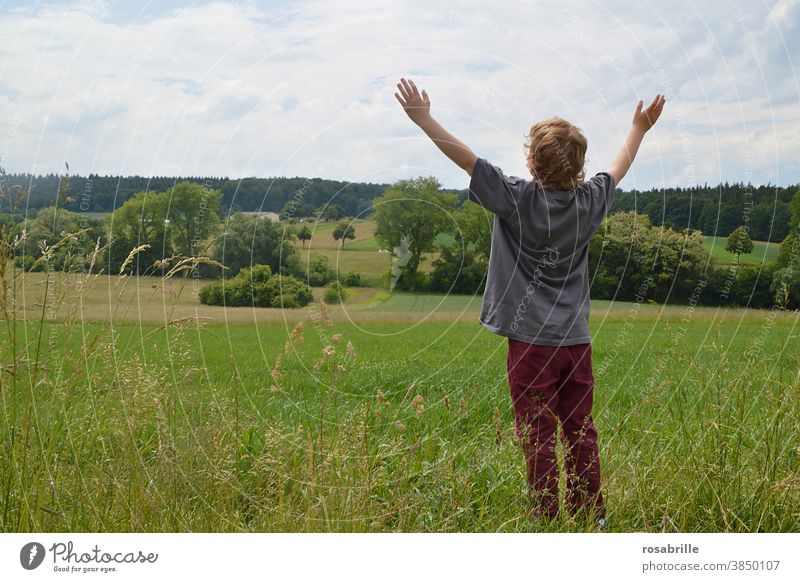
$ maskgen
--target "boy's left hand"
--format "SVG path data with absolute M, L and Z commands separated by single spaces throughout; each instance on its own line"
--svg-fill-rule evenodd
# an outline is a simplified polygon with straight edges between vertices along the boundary
M 401 78 L 401 82 L 397 84 L 400 93 L 394 93 L 397 99 L 403 107 L 406 113 L 413 122 L 418 125 L 430 117 L 430 100 L 425 90 L 420 93 L 413 81 L 409 79 Z

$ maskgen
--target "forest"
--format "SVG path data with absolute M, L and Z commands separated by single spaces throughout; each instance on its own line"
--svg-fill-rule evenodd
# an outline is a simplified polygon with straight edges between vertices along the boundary
M 221 191 L 220 208 L 223 215 L 240 211 L 285 212 L 294 199 L 295 217 L 313 216 L 329 208 L 336 209 L 330 218 L 352 217 L 365 218 L 371 214 L 373 201 L 385 193 L 391 184 L 362 183 L 298 177 L 254 178 L 181 177 L 101 176 L 91 174 L 87 176 L 69 176 L 70 198 L 62 207 L 73 212 L 113 212 L 140 191 L 162 192 L 182 181 L 203 184 L 206 189 Z M 740 225 L 748 224 L 751 240 L 781 242 L 789 232 L 791 213 L 790 202 L 800 185 L 779 186 L 769 185 L 754 186 L 747 184 L 727 182 L 713 186 L 706 185 L 689 188 L 674 187 L 641 191 L 618 191 L 611 212 L 635 211 L 647 215 L 652 223 L 678 229 L 689 227 L 714 236 L 727 236 Z M 7 174 L 4 178 L 7 187 L 16 185 L 31 192 L 25 205 L 12 211 L 9 200 L 0 200 L 0 212 L 15 213 L 39 209 L 52 205 L 63 176 L 56 175 Z M 441 191 L 454 194 L 462 201 L 467 198 L 467 189 Z

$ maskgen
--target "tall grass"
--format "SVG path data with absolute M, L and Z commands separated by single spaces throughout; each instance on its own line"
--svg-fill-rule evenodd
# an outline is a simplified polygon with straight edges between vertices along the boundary
M 3 231 L 0 265 L 4 330 L 1 349 L 2 441 L 0 448 L 0 522 L 5 532 L 38 531 L 585 531 L 592 526 L 568 517 L 544 527 L 527 521 L 522 453 L 516 443 L 505 377 L 503 340 L 479 330 L 475 323 L 429 322 L 423 324 L 334 322 L 324 303 L 312 307 L 301 325 L 222 326 L 196 318 L 171 319 L 166 305 L 164 326 L 116 325 L 113 308 L 108 322 L 89 324 L 80 320 L 80 291 L 64 285 L 66 275 L 49 272 L 36 318 L 19 317 L 18 289 L 25 281 L 12 264 L 16 244 Z M 604 323 L 594 336 L 597 373 L 596 418 L 599 427 L 604 486 L 611 531 L 800 531 L 800 394 L 796 314 L 780 312 L 764 334 L 763 316 L 743 324 L 734 313 L 722 320 L 697 319 L 681 329 L 657 319 L 637 321 L 613 356 L 625 322 Z M 161 281 L 187 274 L 198 259 L 173 259 Z M 86 269 L 74 275 L 85 282 L 98 274 L 91 256 Z M 72 305 L 57 318 L 51 317 L 58 304 Z M 132 280 L 121 276 L 111 297 Z

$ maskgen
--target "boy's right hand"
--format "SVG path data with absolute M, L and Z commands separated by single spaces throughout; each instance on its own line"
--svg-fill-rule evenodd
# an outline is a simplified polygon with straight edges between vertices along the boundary
M 614 159 L 608 169 L 608 173 L 614 178 L 616 188 L 630 168 L 646 132 L 655 124 L 662 112 L 665 101 L 664 95 L 658 94 L 646 110 L 642 110 L 643 102 L 639 100 L 633 117 L 631 129 L 623 146 Z
M 662 94 L 658 94 L 648 108 L 642 111 L 643 101 L 639 100 L 633 117 L 632 126 L 643 134 L 647 132 L 657 121 L 663 109 L 665 98 Z
M 425 90 L 420 93 L 413 81 L 409 79 L 401 78 L 401 82 L 397 84 L 399 92 L 394 94 L 411 120 L 418 125 L 430 117 L 430 100 Z

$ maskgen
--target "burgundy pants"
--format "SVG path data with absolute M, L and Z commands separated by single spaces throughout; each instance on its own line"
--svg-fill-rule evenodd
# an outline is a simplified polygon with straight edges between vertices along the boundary
M 597 441 L 597 433 L 592 416 L 594 378 L 592 368 L 590 344 L 557 347 L 530 344 L 508 338 L 508 376 L 515 417 L 515 433 L 525 453 L 528 477 L 528 492 L 534 504 L 533 515 L 555 517 L 558 513 L 558 468 L 555 450 L 558 420 L 561 424 L 567 474 L 566 509 L 573 514 L 581 510 L 589 510 L 597 517 L 605 517 L 605 509 L 600 487 L 600 468 Z

